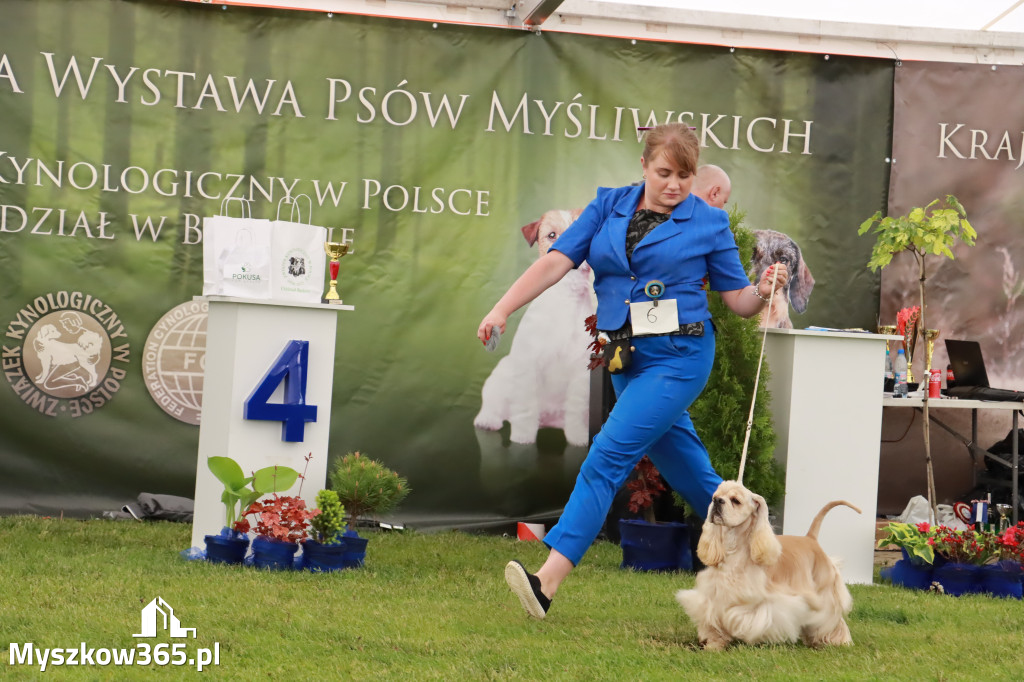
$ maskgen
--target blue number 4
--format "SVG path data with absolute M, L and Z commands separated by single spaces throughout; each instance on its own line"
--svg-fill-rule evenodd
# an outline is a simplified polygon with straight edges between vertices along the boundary
M 282 421 L 282 440 L 289 442 L 300 442 L 304 440 L 304 426 L 306 422 L 316 422 L 317 406 L 305 404 L 305 399 L 308 368 L 308 341 L 291 340 L 244 403 L 244 418 L 254 420 Z M 282 403 L 271 403 L 267 401 L 284 380 L 284 399 Z

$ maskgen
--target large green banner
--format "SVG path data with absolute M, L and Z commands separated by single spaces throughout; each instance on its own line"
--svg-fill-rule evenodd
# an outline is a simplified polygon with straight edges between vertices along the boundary
M 693 125 L 705 148 L 701 161 L 720 165 L 732 175 L 733 204 L 745 212 L 748 228 L 777 231 L 800 246 L 807 289 L 789 312 L 793 326 L 871 327 L 877 320 L 877 281 L 864 266 L 871 245 L 855 237 L 859 220 L 885 206 L 892 106 L 892 67 L 887 61 L 745 50 L 299 12 L 122 0 L 5 0 L 0 6 L 0 323 L 5 381 L 0 390 L 0 512 L 94 514 L 145 492 L 193 495 L 206 328 L 202 292 L 202 218 L 219 213 L 226 197 L 251 199 L 253 216 L 273 218 L 281 201 L 305 194 L 312 200 L 312 221 L 351 241 L 352 252 L 342 259 L 339 292 L 356 311 L 339 315 L 330 454 L 360 450 L 407 475 L 413 489 L 402 515 L 423 525 L 471 526 L 557 513 L 570 490 L 586 446 L 587 360 L 582 318 L 593 307 L 586 272 L 574 274 L 535 311 L 516 315 L 498 351 L 487 354 L 475 337 L 476 324 L 499 296 L 602 187 L 640 181 L 638 128 L 672 120 Z

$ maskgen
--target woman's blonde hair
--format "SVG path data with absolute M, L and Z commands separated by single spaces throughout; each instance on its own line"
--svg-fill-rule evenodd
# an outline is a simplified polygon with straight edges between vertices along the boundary
M 674 163 L 681 169 L 691 174 L 695 174 L 698 166 L 700 146 L 697 136 L 689 126 L 681 123 L 669 123 L 654 127 L 646 135 L 645 145 L 642 156 L 645 162 L 649 162 L 660 153 L 664 152 L 668 160 Z

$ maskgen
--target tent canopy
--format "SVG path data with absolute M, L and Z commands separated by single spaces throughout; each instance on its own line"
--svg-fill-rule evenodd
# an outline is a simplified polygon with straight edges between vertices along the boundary
M 977 0 L 971 4 L 953 0 L 864 0 L 854 3 L 843 0 L 782 0 L 768 4 L 760 0 L 720 0 L 713 11 L 704 10 L 707 4 L 698 0 L 468 0 L 228 0 L 219 4 L 265 6 L 343 14 L 359 14 L 441 22 L 481 24 L 537 31 L 551 31 L 614 36 L 632 39 L 721 45 L 734 47 L 852 55 L 892 59 L 1014 65 L 1024 64 L 1024 0 Z
M 790 19 L 884 26 L 894 26 L 1000 32 L 1024 32 L 1024 0 L 981 0 L 971 3 L 954 0 L 863 0 L 856 2 L 845 0 L 782 0 L 768 4 L 762 0 L 719 0 L 715 5 L 718 12 L 758 17 L 764 20 Z M 696 0 L 615 0 L 614 4 L 672 8 L 700 11 L 708 7 L 707 3 Z

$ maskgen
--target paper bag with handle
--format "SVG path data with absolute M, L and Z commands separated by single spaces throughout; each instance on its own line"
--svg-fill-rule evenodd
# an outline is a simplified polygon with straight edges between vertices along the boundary
M 203 217 L 203 260 L 204 278 L 203 295 L 221 295 L 253 299 L 269 299 L 271 292 L 271 220 L 251 218 L 251 202 L 240 198 L 226 198 L 221 204 L 220 215 Z M 234 203 L 239 203 L 241 216 L 233 217 L 228 214 Z
M 324 243 L 328 237 L 326 228 L 311 224 L 312 202 L 308 195 L 300 194 L 292 198 L 286 197 L 278 203 L 276 220 L 272 221 L 271 274 L 271 297 L 277 300 L 316 303 L 321 300 L 324 288 L 325 260 Z M 283 206 L 288 206 L 288 215 L 282 219 Z M 303 204 L 305 204 L 305 216 L 303 220 Z

